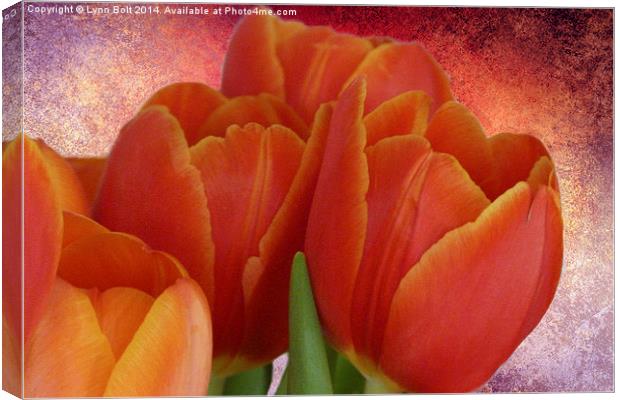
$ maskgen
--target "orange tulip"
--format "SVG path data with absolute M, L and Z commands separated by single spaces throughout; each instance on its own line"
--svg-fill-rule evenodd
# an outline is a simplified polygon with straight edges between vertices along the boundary
M 138 238 L 122 233 L 111 232 L 78 212 L 85 212 L 87 204 L 85 194 L 69 164 L 45 145 L 25 137 L 11 143 L 3 154 L 3 249 L 5 256 L 3 260 L 3 337 L 7 340 L 3 354 L 5 386 L 17 395 L 21 392 L 21 363 L 24 368 L 24 397 L 57 397 L 199 395 L 206 394 L 210 374 L 212 341 L 209 308 L 204 294 L 176 259 L 165 253 L 152 250 Z M 21 360 L 21 249 L 21 173 L 23 177 L 24 227 L 23 244 L 24 352 Z
M 285 104 L 271 96 L 245 96 L 230 100 L 203 85 L 186 83 L 165 88 L 153 97 L 138 116 L 123 128 L 108 159 L 94 207 L 94 218 L 112 229 L 134 234 L 156 248 L 162 249 L 178 257 L 206 293 L 212 308 L 214 332 L 214 372 L 223 377 L 270 361 L 287 349 L 287 301 L 290 266 L 294 253 L 302 248 L 306 221 L 319 163 L 317 156 L 304 157 L 305 142 L 293 131 L 282 125 L 272 125 L 269 129 L 252 122 L 242 127 L 233 124 L 268 116 L 261 122 L 305 126 Z M 311 138 L 307 147 L 320 146 Z M 225 137 L 219 137 L 225 127 Z
M 252 15 L 246 17 L 237 25 L 227 51 L 222 78 L 222 92 L 228 96 L 253 95 L 268 93 L 284 100 L 296 110 L 308 124 L 312 121 L 317 110 L 322 103 L 335 100 L 340 92 L 358 77 L 365 76 L 367 80 L 366 113 L 373 111 L 382 102 L 401 93 L 412 90 L 422 90 L 432 98 L 431 111 L 435 110 L 444 102 L 452 99 L 448 79 L 438 63 L 419 44 L 395 42 L 388 38 L 363 38 L 347 34 L 338 33 L 325 26 L 308 27 L 296 21 L 285 21 L 269 15 Z
M 357 79 L 342 93 L 330 118 L 323 123 L 329 125 L 324 156 L 309 219 L 305 248 L 319 313 L 330 342 L 347 356 L 371 380 L 378 380 L 391 389 L 421 392 L 457 392 L 473 390 L 483 384 L 539 322 L 553 298 L 562 266 L 562 221 L 554 165 L 543 145 L 531 135 L 501 134 L 487 138 L 475 118 L 462 105 L 451 101 L 440 107 L 429 123 L 418 116 L 428 114 L 429 97 L 411 91 L 388 100 L 364 117 L 365 82 Z
M 265 126 L 279 124 L 291 129 L 302 139 L 307 139 L 309 132 L 308 126 L 289 105 L 274 96 L 267 93 L 262 93 L 255 96 L 251 95 L 244 95 L 228 98 L 219 92 L 201 83 L 182 82 L 169 85 L 161 89 L 146 102 L 143 109 L 155 105 L 166 106 L 178 121 L 190 146 L 195 144 L 207 136 L 225 136 L 228 127 L 234 124 L 242 126 L 252 122 Z
M 148 99 L 142 109 L 155 105 L 165 106 L 180 124 L 189 145 L 193 145 L 207 136 L 224 136 L 228 127 L 235 124 L 243 126 L 248 123 L 253 122 L 266 126 L 277 124 L 290 128 L 301 138 L 305 140 L 309 137 L 309 127 L 297 114 L 292 108 L 274 96 L 266 93 L 256 96 L 241 96 L 230 98 L 224 96 L 219 92 L 201 83 L 191 82 L 182 82 L 169 85 L 161 89 Z M 92 205 L 97 194 L 107 158 L 69 158 L 68 160 L 80 180 L 85 191 L 89 207 Z

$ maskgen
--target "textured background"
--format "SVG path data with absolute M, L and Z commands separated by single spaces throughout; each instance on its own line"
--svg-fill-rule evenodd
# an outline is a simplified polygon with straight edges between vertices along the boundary
M 340 31 L 364 35 L 388 35 L 403 40 L 415 40 L 423 43 L 450 74 L 455 96 L 473 110 L 489 133 L 507 131 L 534 134 L 546 143 L 558 167 L 566 232 L 564 269 L 557 295 L 543 321 L 481 391 L 503 392 L 574 391 L 612 391 L 613 387 L 613 133 L 613 10 L 359 7 L 294 6 L 298 19 L 308 24 L 326 24 Z M 38 15 L 25 13 L 25 131 L 43 139 L 65 155 L 103 155 L 108 151 L 119 129 L 157 88 L 175 81 L 201 81 L 217 88 L 227 41 L 238 17 L 198 16 Z M 3 139 L 11 138 L 18 130 L 13 118 L 4 118 Z M 5 69 L 17 60 L 16 47 L 5 47 Z M 3 94 L 12 96 L 17 79 L 4 79 Z M 4 113 L 18 114 L 19 102 L 9 100 Z

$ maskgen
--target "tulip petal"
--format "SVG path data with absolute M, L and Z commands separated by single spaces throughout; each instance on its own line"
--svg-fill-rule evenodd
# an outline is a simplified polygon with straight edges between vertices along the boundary
M 275 29 L 276 38 L 279 44 L 286 41 L 291 37 L 304 30 L 307 29 L 307 26 L 301 22 L 293 20 L 285 20 L 272 16 L 271 19 Z
M 522 325 L 520 337 L 524 338 L 534 329 L 546 311 L 552 301 L 559 278 L 561 270 L 563 241 L 562 240 L 563 230 L 561 214 L 561 206 L 557 179 L 552 161 L 546 157 L 541 157 L 534 166 L 528 179 L 528 184 L 532 192 L 543 191 L 547 191 L 551 201 L 555 204 L 548 204 L 548 208 L 552 210 L 553 213 L 557 213 L 557 219 L 547 224 L 547 232 L 553 229 L 560 230 L 556 234 L 560 237 L 559 242 L 559 249 L 552 249 L 560 253 L 548 257 L 556 257 L 559 261 L 560 267 L 556 268 L 548 268 L 543 270 L 539 279 L 539 283 L 529 309 L 528 314 Z
M 90 204 L 87 200 L 86 194 L 78 177 L 68 161 L 63 158 L 53 150 L 42 142 L 38 140 L 37 144 L 48 166 L 48 172 L 53 184 L 55 193 L 59 200 L 62 209 L 86 215 L 90 212 Z
M 109 232 L 109 230 L 91 219 L 82 215 L 73 213 L 68 211 L 64 211 L 63 214 L 64 227 L 63 234 L 63 242 L 62 247 L 64 248 L 79 239 L 86 237 Z
M 2 322 L 2 390 L 12 394 L 17 397 L 21 398 L 23 396 L 22 391 L 22 375 L 21 339 L 15 335 L 15 330 L 9 324 L 3 315 Z
M 3 336 L 15 338 L 12 342 L 15 347 L 9 345 L 9 341 L 3 340 L 3 357 L 8 350 L 17 357 L 16 366 L 21 370 L 21 344 L 22 330 L 22 224 L 22 192 L 24 187 L 22 183 L 22 167 L 23 163 L 22 150 L 22 136 L 7 144 L 3 154 L 2 177 L 2 283 L 3 290 L 2 294 Z M 33 274 L 35 288 L 50 287 L 55 271 L 55 261 L 60 255 L 54 244 L 62 230 L 61 220 L 52 218 L 61 211 L 53 196 L 44 196 L 45 190 L 51 190 L 51 185 L 47 176 L 42 174 L 40 184 L 29 190 L 33 191 L 36 198 L 44 200 L 41 204 L 30 201 L 30 213 L 38 213 L 42 216 L 51 215 L 49 228 L 41 231 L 29 231 L 33 235 L 27 242 L 35 245 L 24 250 L 34 251 L 34 255 L 25 258 L 29 261 L 28 267 L 31 272 L 40 267 L 40 274 Z M 24 177 L 29 176 L 30 181 L 37 176 L 38 172 L 45 172 L 40 155 L 30 141 L 24 146 L 38 158 L 31 157 L 33 162 L 24 173 Z M 30 312 L 37 308 L 36 316 L 43 302 L 30 293 L 27 302 Z M 18 375 L 14 375 L 14 379 L 9 386 L 21 393 L 21 383 Z M 47 260 L 37 253 L 39 243 L 43 251 L 52 250 L 51 259 Z M 3 380 L 3 384 L 7 385 L 8 381 Z M 41 292 L 45 296 L 47 289 Z M 3 374 L 9 370 L 3 369 Z M 31 321 L 25 325 L 32 325 Z
M 54 173 L 42 146 L 25 136 L 12 142 L 3 154 L 3 251 L 5 255 L 3 259 L 3 296 L 4 302 L 3 311 L 9 324 L 17 337 L 21 337 L 22 266 L 21 262 L 22 246 L 22 187 L 24 208 L 23 233 L 23 265 L 24 337 L 27 339 L 43 311 L 53 284 L 61 249 L 62 231 L 61 200 L 57 190 L 61 173 Z M 22 186 L 22 172 L 24 185 Z
M 104 395 L 116 397 L 143 396 L 204 396 L 207 390 L 211 368 L 212 339 L 209 306 L 200 287 L 189 278 L 180 279 L 172 286 L 167 289 L 156 299 L 136 333 L 112 372 Z
M 362 119 L 365 90 L 365 81 L 356 79 L 341 95 L 333 112 L 321 167 L 309 219 L 306 235 L 305 250 L 320 317 L 332 344 L 340 350 L 351 347 L 350 309 L 356 274 L 362 255 L 368 215 L 365 197 L 369 181 L 366 157 L 364 153 L 366 134 Z
M 488 199 L 453 157 L 445 154 L 433 153 L 427 140 L 419 136 L 410 135 L 387 138 L 367 149 L 370 183 L 367 197 L 369 218 L 363 258 L 358 272 L 351 311 L 353 336 L 356 352 L 375 360 L 379 358 L 391 301 L 401 279 L 429 248 L 447 232 L 475 219 L 489 204 Z
M 422 136 L 426 129 L 430 103 L 430 99 L 424 92 L 416 91 L 410 91 L 401 94 L 382 103 L 373 111 L 364 117 L 364 122 L 367 132 L 368 140 L 368 146 L 373 145 L 383 138 L 391 136 L 413 134 Z
M 102 331 L 108 339 L 116 359 L 120 358 L 149 311 L 155 299 L 151 296 L 140 290 L 128 287 L 117 287 L 106 290 L 101 294 L 96 288 L 91 295 L 91 299 L 98 317 L 99 323 Z
M 473 390 L 485 382 L 509 356 L 539 320 L 548 306 L 556 289 L 562 264 L 562 224 L 557 193 L 549 187 L 541 187 L 535 191 L 526 183 L 520 182 L 500 197 L 485 210 L 476 221 L 448 233 L 431 248 L 403 279 L 394 297 L 387 326 L 380 366 L 387 375 L 408 390 L 420 392 L 461 392 Z
M 548 186 L 552 188 L 556 191 L 558 191 L 557 177 L 555 175 L 555 171 L 554 166 L 552 162 L 549 157 L 543 156 L 535 163 L 531 171 L 527 180 L 528 184 L 531 186 L 532 190 L 536 190 L 540 186 Z
M 245 95 L 257 95 L 261 93 L 269 93 L 284 99 L 284 78 L 282 68 L 276 56 L 276 45 L 279 33 L 275 17 L 265 15 L 251 15 L 244 18 L 237 24 L 228 47 L 222 75 L 222 93 L 230 97 Z
M 391 37 L 387 36 L 378 36 L 374 35 L 376 36 L 369 36 L 365 38 L 370 41 L 374 47 L 377 47 L 384 44 L 390 43 L 394 43 L 395 39 Z
M 369 113 L 386 100 L 404 92 L 412 90 L 422 90 L 432 99 L 430 113 L 433 114 L 441 104 L 453 98 L 450 90 L 448 78 L 440 66 L 427 51 L 417 44 L 409 43 L 386 43 L 369 52 L 365 58 L 352 75 L 349 82 L 361 76 L 366 76 L 368 89 L 365 106 L 365 112 Z
M 123 128 L 110 155 L 94 210 L 95 219 L 111 230 L 130 233 L 139 237 L 153 247 L 168 252 L 178 258 L 191 275 L 203 288 L 209 299 L 213 297 L 213 270 L 214 246 L 211 237 L 210 219 L 199 171 L 190 164 L 189 150 L 179 124 L 163 107 L 153 106 L 142 111 L 136 118 Z
M 532 169 L 541 157 L 545 157 L 550 159 L 550 155 L 540 140 L 533 136 L 525 134 L 500 133 L 492 136 L 489 141 L 491 146 L 495 161 L 495 165 L 499 173 L 500 191 L 505 191 L 517 182 L 528 179 Z M 554 170 L 552 179 L 551 177 L 552 188 L 557 191 L 558 190 L 557 181 Z
M 216 267 L 215 274 L 216 290 L 213 316 L 215 329 L 214 333 L 216 357 L 236 354 L 244 334 L 238 327 L 243 326 L 244 316 L 243 288 L 241 284 L 244 268 L 249 258 L 259 253 L 259 242 L 271 224 L 276 213 L 282 205 L 301 162 L 304 144 L 295 133 L 286 128 L 277 125 L 267 129 L 255 124 L 249 124 L 242 128 L 235 126 L 229 128 L 225 138 L 207 137 L 191 149 L 193 163 L 201 172 L 213 224 L 213 237 L 216 248 Z
M 183 130 L 187 141 L 189 145 L 193 145 L 204 137 L 199 130 L 211 113 L 226 102 L 226 97 L 217 91 L 202 83 L 182 82 L 166 86 L 153 95 L 146 103 L 143 108 L 155 105 L 166 106 L 172 115 L 177 119 Z
M 90 211 L 98 190 L 100 182 L 107 160 L 106 158 L 69 158 L 67 159 L 81 183 L 89 210 Z
M 246 357 L 255 361 L 267 361 L 286 351 L 288 339 L 287 330 L 288 292 L 291 264 L 295 253 L 303 248 L 303 242 L 312 200 L 317 181 L 326 142 L 333 105 L 324 104 L 319 110 L 313 125 L 313 131 L 305 148 L 300 166 L 281 207 L 276 214 L 271 224 L 259 243 L 259 257 L 251 257 L 245 267 L 242 280 L 245 303 L 245 333 L 241 351 Z
M 441 107 L 431 120 L 425 136 L 431 143 L 434 150 L 451 154 L 456 157 L 472 178 L 485 192 L 492 201 L 519 181 L 527 179 L 534 164 L 541 157 L 549 155 L 544 146 L 539 140 L 530 135 L 500 134 L 487 138 L 482 127 L 474 115 L 461 104 L 454 102 L 448 102 Z M 557 182 L 554 187 L 557 188 Z
M 317 109 L 322 103 L 336 99 L 344 84 L 364 57 L 373 47 L 369 41 L 352 35 L 338 34 L 328 27 L 312 27 L 300 31 L 278 44 L 277 51 L 284 73 L 286 99 L 300 114 L 305 121 L 311 122 Z
M 213 112 L 200 128 L 199 133 L 199 137 L 216 136 L 224 136 L 229 126 L 236 125 L 244 126 L 248 123 L 254 122 L 266 127 L 276 124 L 281 124 L 291 129 L 303 139 L 307 138 L 309 129 L 305 122 L 300 118 L 292 108 L 285 103 L 274 96 L 269 94 L 262 94 L 257 96 L 242 96 L 233 98 Z
M 84 237 L 73 242 L 63 249 L 58 269 L 58 275 L 73 285 L 82 288 L 96 288 L 102 291 L 118 286 L 135 288 L 156 296 L 181 277 L 188 275 L 176 259 L 166 253 L 150 250 L 146 244 L 139 239 L 128 234 L 108 232 Z
M 60 279 L 56 279 L 44 315 L 26 346 L 25 357 L 25 397 L 97 397 L 102 395 L 108 378 L 114 365 L 115 359 L 108 341 L 101 331 L 94 309 L 88 296 L 83 292 Z

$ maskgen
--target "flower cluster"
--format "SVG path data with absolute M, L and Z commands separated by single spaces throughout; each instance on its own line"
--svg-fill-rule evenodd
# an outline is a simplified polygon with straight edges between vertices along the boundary
M 227 378 L 266 364 L 288 350 L 291 265 L 296 252 L 304 251 L 324 337 L 370 382 L 380 382 L 384 390 L 430 392 L 472 391 L 484 383 L 537 325 L 553 298 L 562 266 L 562 222 L 557 180 L 550 154 L 536 137 L 509 133 L 487 136 L 474 116 L 453 98 L 445 71 L 420 45 L 376 37 L 363 38 L 264 15 L 251 15 L 240 20 L 227 51 L 220 91 L 199 83 L 175 83 L 153 94 L 136 117 L 123 127 L 109 155 L 103 159 L 64 159 L 44 144 L 24 136 L 8 145 L 3 153 L 3 268 L 4 280 L 3 337 L 10 351 L 4 351 L 5 382 L 17 388 L 23 378 L 26 397 L 206 395 L 210 377 Z M 24 305 L 23 333 L 21 321 L 22 262 Z M 23 242 L 20 234 L 23 189 Z M 23 349 L 24 377 L 18 367 Z

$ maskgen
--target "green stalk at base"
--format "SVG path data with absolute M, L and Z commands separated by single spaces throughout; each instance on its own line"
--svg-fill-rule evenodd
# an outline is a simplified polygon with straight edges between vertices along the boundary
M 364 391 L 365 394 L 386 394 L 403 393 L 396 390 L 383 382 L 379 380 L 373 379 L 368 379 L 365 386 Z
M 224 386 L 226 379 L 227 378 L 221 378 L 213 374 L 212 373 L 210 380 L 208 390 L 208 396 L 219 396 L 223 395 Z
M 265 365 L 265 366 L 245 371 L 229 377 L 225 381 L 223 389 L 223 395 L 266 395 L 270 386 L 272 374 L 272 365 L 270 364 Z
M 334 394 L 360 394 L 364 393 L 366 381 L 364 377 L 348 359 L 343 354 L 338 354 L 335 363 L 333 376 Z
M 322 333 L 318 318 L 307 268 L 303 253 L 297 253 L 294 259 L 291 274 L 289 305 L 289 357 L 287 390 L 288 394 L 333 394 L 329 365 Z

